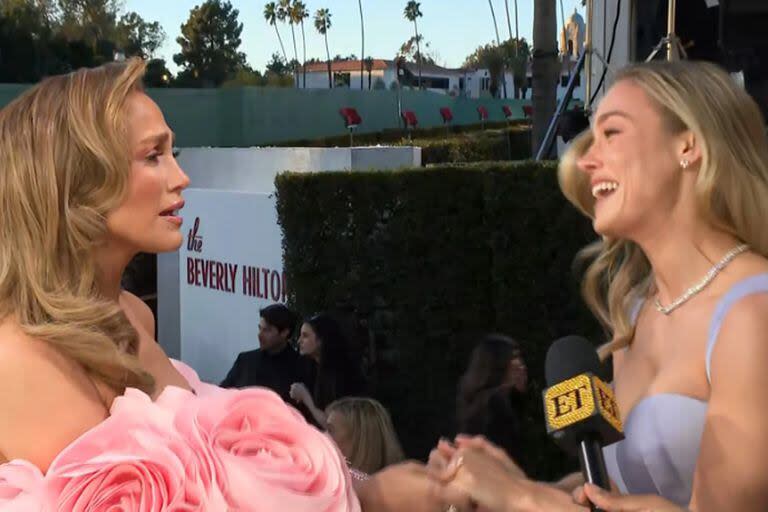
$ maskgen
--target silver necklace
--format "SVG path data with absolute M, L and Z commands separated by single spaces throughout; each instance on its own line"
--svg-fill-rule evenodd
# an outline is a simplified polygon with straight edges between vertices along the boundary
M 673 311 L 679 307 L 704 289 L 736 256 L 748 250 L 748 245 L 742 244 L 732 249 L 718 262 L 712 267 L 704 278 L 697 284 L 689 288 L 678 298 L 668 306 L 663 306 L 657 297 L 655 300 L 655 306 L 658 311 L 665 315 L 669 315 Z

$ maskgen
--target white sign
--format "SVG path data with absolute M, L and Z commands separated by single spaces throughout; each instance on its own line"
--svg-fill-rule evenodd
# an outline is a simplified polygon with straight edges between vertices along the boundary
M 196 369 L 203 381 L 218 383 L 224 378 L 239 352 L 258 348 L 259 309 L 276 302 L 285 302 L 287 286 L 282 264 L 281 249 L 281 234 L 277 221 L 275 200 L 273 195 L 213 190 L 191 189 L 185 191 L 186 207 L 181 211 L 184 218 L 184 242 L 179 252 L 181 359 Z
M 158 341 L 171 357 L 180 358 L 197 369 L 205 381 L 220 382 L 239 351 L 257 348 L 258 308 L 285 299 L 285 283 L 281 262 L 282 241 L 273 198 L 275 176 L 282 171 L 307 172 L 392 169 L 421 165 L 421 149 L 410 147 L 366 147 L 362 148 L 183 148 L 179 160 L 194 188 L 186 191 L 187 206 L 183 209 L 185 238 L 189 237 L 198 217 L 197 230 L 178 252 L 160 254 L 157 259 L 158 325 Z

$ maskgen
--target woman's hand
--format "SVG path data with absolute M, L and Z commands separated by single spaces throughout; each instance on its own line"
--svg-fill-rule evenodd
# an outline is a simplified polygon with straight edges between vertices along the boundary
M 355 483 L 355 488 L 361 503 L 363 512 L 443 512 L 447 507 L 441 500 L 437 491 L 438 485 L 429 475 L 426 467 L 413 461 L 390 466 L 374 474 L 367 480 Z
M 304 384 L 299 382 L 300 383 L 293 383 L 290 388 L 289 394 L 292 399 L 299 403 L 302 403 L 308 406 L 313 402 L 311 395 L 308 389 Z
M 586 484 L 582 487 L 578 488 L 574 491 L 574 500 L 579 504 L 588 506 L 589 502 L 608 512 L 685 512 L 685 509 L 680 507 L 657 495 L 620 495 L 610 493 L 592 484 Z
M 525 478 L 514 463 L 502 452 L 503 456 L 492 450 L 488 450 L 489 446 L 470 446 L 456 449 L 452 459 L 444 469 L 438 469 L 433 465 L 429 472 L 437 482 L 441 484 L 438 488 L 440 498 L 444 503 L 453 505 L 460 511 L 479 510 L 491 512 L 532 512 L 537 511 L 560 512 L 583 511 L 584 509 L 574 503 L 569 495 L 549 485 L 531 481 Z
M 457 435 L 455 445 L 444 439 L 440 440 L 436 448 L 431 451 L 429 459 L 428 467 L 432 469 L 439 470 L 444 469 L 459 449 L 476 448 L 483 452 L 503 466 L 508 471 L 514 476 L 521 478 L 526 478 L 525 474 L 519 466 L 509 456 L 503 449 L 495 445 L 482 436 L 477 436 Z

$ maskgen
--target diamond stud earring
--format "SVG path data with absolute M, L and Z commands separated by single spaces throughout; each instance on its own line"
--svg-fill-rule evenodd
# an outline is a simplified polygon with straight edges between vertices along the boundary
M 687 159 L 683 159 L 680 163 L 680 165 L 683 169 L 687 169 L 689 167 L 690 163 Z

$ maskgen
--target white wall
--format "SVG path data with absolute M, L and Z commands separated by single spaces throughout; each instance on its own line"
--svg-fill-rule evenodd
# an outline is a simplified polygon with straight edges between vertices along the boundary
M 391 89 L 392 83 L 397 81 L 397 77 L 396 72 L 394 69 L 389 68 L 384 71 L 383 78 L 387 89 Z
M 328 89 L 328 80 L 327 69 L 322 71 L 317 71 L 307 72 L 306 89 Z M 360 72 L 359 69 L 355 71 L 350 71 L 350 85 L 349 89 L 360 90 Z M 386 70 L 377 69 L 371 71 L 371 87 L 372 89 L 378 77 L 384 79 L 386 84 L 389 85 L 385 78 Z M 368 72 L 365 70 L 363 74 L 364 80 L 363 86 L 366 91 L 368 88 Z M 303 79 L 300 72 L 298 79 L 299 88 L 303 83 Z M 296 85 L 296 79 L 293 84 Z
M 327 70 L 322 72 L 307 72 L 306 81 L 306 89 L 328 89 L 328 79 Z M 303 79 L 300 74 L 299 79 L 299 84 L 303 86 Z

